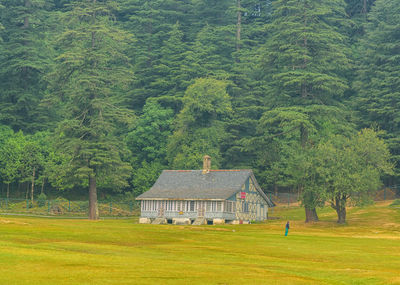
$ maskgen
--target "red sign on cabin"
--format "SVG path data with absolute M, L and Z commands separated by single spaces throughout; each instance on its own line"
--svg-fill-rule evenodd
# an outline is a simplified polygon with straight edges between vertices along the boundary
M 241 192 L 240 194 L 240 198 L 243 199 L 247 198 L 246 197 L 246 192 Z

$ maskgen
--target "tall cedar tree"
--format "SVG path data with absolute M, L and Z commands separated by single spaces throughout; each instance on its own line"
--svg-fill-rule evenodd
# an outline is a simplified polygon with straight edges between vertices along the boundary
M 344 73 L 349 69 L 349 63 L 346 53 L 347 36 L 340 29 L 347 25 L 347 17 L 345 13 L 345 4 L 343 0 L 279 0 L 273 3 L 274 7 L 272 24 L 267 25 L 270 36 L 265 47 L 262 63 L 267 87 L 268 96 L 272 104 L 280 106 L 318 104 L 331 104 L 340 99 L 349 86 Z
M 126 186 L 131 169 L 129 165 L 121 160 L 121 151 L 124 149 L 118 139 L 113 133 L 117 122 L 127 120 L 130 115 L 117 105 L 120 100 L 120 94 L 129 84 L 133 76 L 129 68 L 129 61 L 124 52 L 131 36 L 118 28 L 115 24 L 111 13 L 115 6 L 113 1 L 82 0 L 71 4 L 63 19 L 66 28 L 59 39 L 60 48 L 64 51 L 57 58 L 57 71 L 54 75 L 55 92 L 62 102 L 65 120 L 60 123 L 57 130 L 60 151 L 70 154 L 71 161 L 63 167 L 68 167 L 77 183 L 87 181 L 89 188 L 89 219 L 98 219 L 97 196 L 97 182 L 102 179 L 113 179 L 115 187 Z
M 400 62 L 400 54 L 399 50 L 400 40 L 400 6 L 398 1 L 392 0 L 383 1 L 377 0 L 369 16 L 366 39 L 363 43 L 364 48 L 358 80 L 353 84 L 359 93 L 359 99 L 357 105 L 363 118 L 366 126 L 377 124 L 380 129 L 386 131 L 385 137 L 396 163 L 397 177 L 399 177 L 400 161 Z
M 347 37 L 341 32 L 347 24 L 347 17 L 345 13 L 345 4 L 343 0 L 328 1 L 306 0 L 302 1 L 296 0 L 279 0 L 273 3 L 274 7 L 272 22 L 267 27 L 270 36 L 264 48 L 262 64 L 269 107 L 284 107 L 305 106 L 314 104 L 329 105 L 336 105 L 343 95 L 345 91 L 349 88 L 345 73 L 349 67 L 349 62 L 346 52 Z M 304 142 L 308 140 L 307 128 L 300 127 L 300 139 L 302 147 L 306 147 Z M 306 214 L 313 214 L 306 219 L 313 219 L 316 208 L 312 205 L 305 205 Z M 314 199 L 306 199 L 302 202 L 311 201 Z
M 3 30 L 0 25 L 0 36 L 3 40 L 3 50 L 0 54 L 0 91 L 1 95 L 0 102 L 0 121 L 12 127 L 16 130 L 24 129 L 28 132 L 32 132 L 44 127 L 45 122 L 39 118 L 41 116 L 39 107 L 39 103 L 43 95 L 46 88 L 46 83 L 43 79 L 43 74 L 48 70 L 50 62 L 51 50 L 47 36 L 48 14 L 46 10 L 46 0 L 2 0 L 3 8 L 0 7 L 0 21 L 4 26 Z
M 230 80 L 234 83 L 230 90 L 234 112 L 234 118 L 229 122 L 228 129 L 229 135 L 223 146 L 224 160 L 224 165 L 228 168 L 255 168 L 258 155 L 246 148 L 246 142 L 255 135 L 258 121 L 266 109 L 265 91 L 261 82 L 262 74 L 259 68 L 254 68 L 260 64 L 260 46 L 264 45 L 267 38 L 267 34 L 265 30 L 265 24 L 271 22 L 271 11 L 272 6 L 271 1 L 249 0 L 237 0 L 235 9 L 236 13 L 236 50 L 233 55 L 234 62 L 229 75 Z
M 179 69 L 180 61 L 186 48 L 182 41 L 182 32 L 179 28 L 182 26 L 189 27 L 192 13 L 192 8 L 191 0 L 119 0 L 121 7 L 118 14 L 118 18 L 125 29 L 135 34 L 137 43 L 129 49 L 129 55 L 133 61 L 133 68 L 135 72 L 135 76 L 130 93 L 129 100 L 130 108 L 138 110 L 144 106 L 147 98 L 169 95 L 177 89 L 178 93 L 182 95 L 184 91 L 179 88 L 179 79 L 177 83 L 165 80 L 165 74 L 169 77 L 179 77 Z M 175 106 L 175 102 L 169 102 L 168 105 Z M 175 46 L 171 45 L 173 40 L 176 40 Z M 168 57 L 164 59 L 164 54 Z M 180 24 L 176 25 L 178 21 Z

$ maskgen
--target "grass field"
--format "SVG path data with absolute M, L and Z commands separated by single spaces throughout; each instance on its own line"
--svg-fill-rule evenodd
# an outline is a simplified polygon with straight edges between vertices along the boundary
M 89 221 L 85 220 L 0 216 L 0 284 L 400 284 L 400 209 L 391 207 L 388 202 L 364 208 L 350 208 L 348 215 L 348 225 L 337 226 L 335 213 L 327 208 L 319 211 L 321 222 L 311 225 L 304 224 L 304 210 L 300 208 L 276 208 L 272 215 L 282 218 L 259 224 L 244 225 L 202 226 L 140 225 L 134 219 Z M 286 220 L 292 221 L 288 238 L 283 236 Z

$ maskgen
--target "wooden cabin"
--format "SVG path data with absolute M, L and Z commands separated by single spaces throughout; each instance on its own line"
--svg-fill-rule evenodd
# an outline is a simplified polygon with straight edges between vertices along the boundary
M 209 156 L 204 156 L 203 170 L 164 170 L 151 189 L 136 198 L 141 201 L 141 216 L 139 222 L 159 224 L 165 223 L 180 224 L 200 224 L 247 223 L 254 221 L 260 221 L 268 219 L 268 208 L 274 206 L 273 202 L 267 197 L 258 184 L 252 170 L 211 170 L 211 160 Z

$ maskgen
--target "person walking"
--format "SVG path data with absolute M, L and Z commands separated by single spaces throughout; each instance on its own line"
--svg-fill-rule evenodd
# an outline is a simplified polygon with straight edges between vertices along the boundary
M 285 229 L 285 236 L 287 236 L 288 235 L 289 227 L 290 229 L 289 220 L 286 224 Z

